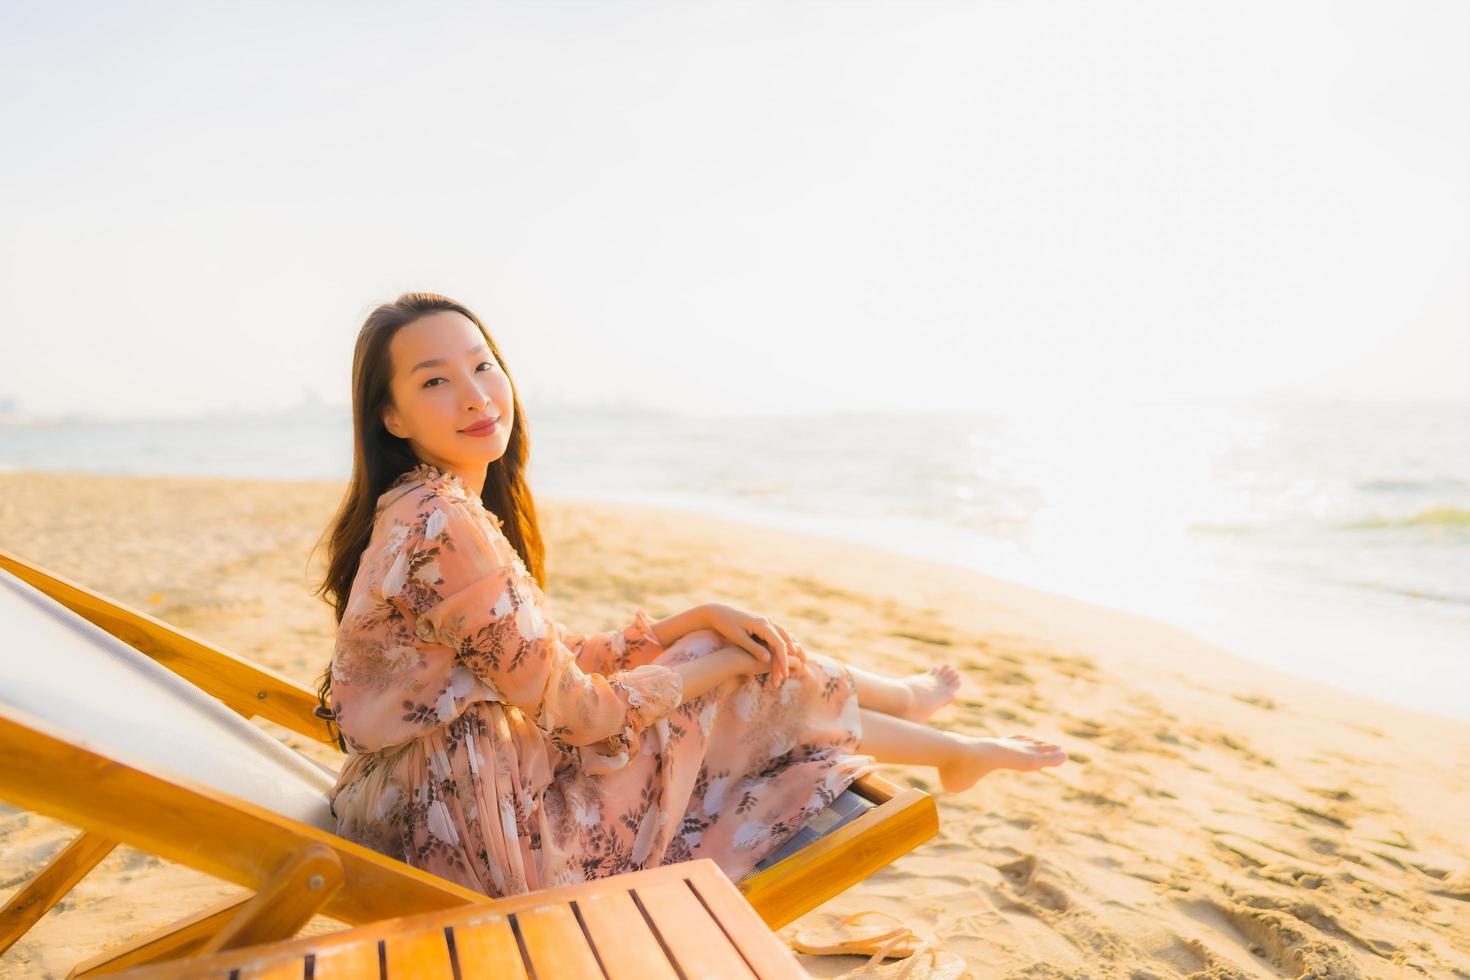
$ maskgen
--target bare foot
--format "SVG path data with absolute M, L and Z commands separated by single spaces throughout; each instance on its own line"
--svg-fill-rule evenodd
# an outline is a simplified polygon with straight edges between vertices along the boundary
M 910 707 L 900 716 L 916 723 L 923 723 L 937 711 L 953 700 L 961 682 L 961 674 L 950 664 L 942 664 L 924 673 L 912 675 L 900 681 L 909 690 Z
M 952 760 L 938 767 L 941 784 L 946 791 L 958 792 L 969 788 L 985 775 L 998 769 L 1032 771 L 1066 762 L 1067 754 L 1058 745 L 1025 735 L 1016 735 L 1011 737 L 979 737 L 955 736 L 960 742 Z

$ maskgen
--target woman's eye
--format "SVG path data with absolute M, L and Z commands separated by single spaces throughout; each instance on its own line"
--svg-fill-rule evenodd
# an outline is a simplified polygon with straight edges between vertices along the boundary
M 422 387 L 428 387 L 435 386 L 433 382 L 447 380 L 437 376 L 427 380 Z M 487 365 L 493 368 L 499 365 L 494 361 L 481 361 L 477 368 Z

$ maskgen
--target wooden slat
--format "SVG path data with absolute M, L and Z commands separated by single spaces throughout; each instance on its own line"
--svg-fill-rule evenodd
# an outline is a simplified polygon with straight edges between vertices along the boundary
M 505 980 L 528 980 L 519 947 L 508 918 L 497 915 L 477 919 L 467 924 L 454 926 L 453 931 L 457 959 L 460 967 L 460 976 L 467 979 L 478 977 L 496 977 Z
M 305 974 L 305 965 L 303 960 L 280 961 L 257 969 L 246 970 L 242 969 L 238 976 L 240 980 L 304 980 Z
M 849 786 L 853 791 L 871 803 L 880 804 L 887 802 L 904 792 L 905 788 L 896 784 L 877 773 L 869 772 L 860 776 Z
M 453 974 L 446 937 L 441 927 L 384 939 L 386 980 L 433 980 L 440 978 L 451 980 Z
M 562 903 L 535 907 L 516 913 L 514 917 L 520 929 L 533 970 L 538 978 L 586 978 L 590 980 L 600 980 L 603 974 L 582 930 L 568 906 Z
M 379 977 L 379 956 L 377 943 L 367 939 L 329 945 L 314 954 L 313 980 L 359 980 Z M 318 943 L 330 941 L 332 936 L 318 938 Z M 304 953 L 296 952 L 296 957 L 304 961 Z
M 179 776 L 151 771 L 142 762 L 121 762 L 74 743 L 63 729 L 7 706 L 0 711 L 0 799 L 258 891 L 288 856 L 303 845 L 320 842 L 334 852 L 342 866 L 344 885 L 321 912 L 351 925 L 409 913 L 489 902 L 488 897 L 328 833 Z
M 799 976 L 803 969 L 793 952 L 782 943 L 773 941 L 768 927 L 750 915 L 750 908 L 735 886 L 725 875 L 710 873 L 709 868 L 701 867 L 692 870 L 687 882 L 693 893 L 691 897 L 701 900 L 719 922 L 758 977 Z
M 233 970 L 223 970 L 212 968 L 190 971 L 177 971 L 167 963 L 162 965 L 134 967 L 126 973 L 118 974 L 119 978 L 154 980 L 165 978 L 169 980 L 237 980 Z M 239 977 L 257 978 L 257 973 L 241 973 Z M 292 975 L 299 980 L 304 977 L 304 972 Z M 68 980 L 78 975 L 69 973 Z
M 679 980 L 649 925 L 628 892 L 620 890 L 594 893 L 576 901 L 576 907 L 595 946 L 610 980 Z
M 710 918 L 683 879 L 638 885 L 634 891 L 681 971 L 688 977 L 716 977 L 726 980 L 753 977 L 742 956 L 730 942 L 722 928 Z
M 17 891 L 0 911 L 0 954 L 7 950 L 67 894 L 88 873 L 116 847 L 117 841 L 84 831 L 76 837 L 33 878 Z
M 258 716 L 319 741 L 335 745 L 323 720 L 313 714 L 319 703 L 315 693 L 273 670 L 225 651 L 142 612 L 130 608 L 0 548 L 0 567 L 36 588 L 114 636 L 153 659 L 247 717 Z

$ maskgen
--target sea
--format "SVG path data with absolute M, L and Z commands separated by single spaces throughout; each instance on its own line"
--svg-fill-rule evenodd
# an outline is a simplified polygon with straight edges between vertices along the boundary
M 656 505 L 871 544 L 1163 620 L 1257 663 L 1414 709 L 1470 722 L 1470 403 L 1387 404 L 1283 401 L 1243 404 L 1173 403 L 1068 406 L 1065 410 L 984 413 L 691 415 L 631 406 L 526 406 L 532 450 L 529 480 L 536 494 Z M 346 480 L 350 468 L 351 440 L 347 408 L 307 404 L 275 413 L 216 413 L 189 418 L 106 420 L 77 416 L 43 419 L 0 416 L 0 470 Z

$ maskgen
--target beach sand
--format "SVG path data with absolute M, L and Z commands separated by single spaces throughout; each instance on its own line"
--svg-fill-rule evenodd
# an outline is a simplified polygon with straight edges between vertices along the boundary
M 1063 744 L 1072 760 L 1039 773 L 995 773 L 961 795 L 942 794 L 931 771 L 883 767 L 890 777 L 937 793 L 942 825 L 938 837 L 800 921 L 865 909 L 882 909 L 936 934 L 980 977 L 1470 977 L 1470 726 L 1389 706 L 1249 663 L 1168 625 L 961 570 L 845 543 L 655 509 L 558 499 L 539 502 L 548 545 L 549 593 L 560 621 L 580 631 L 618 627 L 641 605 L 657 618 L 701 601 L 723 600 L 786 624 L 810 648 L 868 668 L 905 674 L 947 661 L 961 668 L 965 686 L 933 723 L 973 734 L 1031 733 Z M 24 472 L 0 475 L 0 546 L 312 686 L 328 658 L 334 630 L 329 608 L 309 593 L 322 556 L 307 567 L 308 553 L 336 507 L 342 484 L 187 478 L 134 478 Z M 2 976 L 62 976 L 77 960 L 243 890 L 122 846 L 0 960 Z M 51 820 L 0 806 L 0 899 L 6 898 L 76 833 Z M 830 976 L 860 964 L 859 957 L 801 957 L 815 976 Z M 285 741 L 328 761 L 335 751 L 265 724 Z M 312 932 L 337 927 L 319 917 Z

